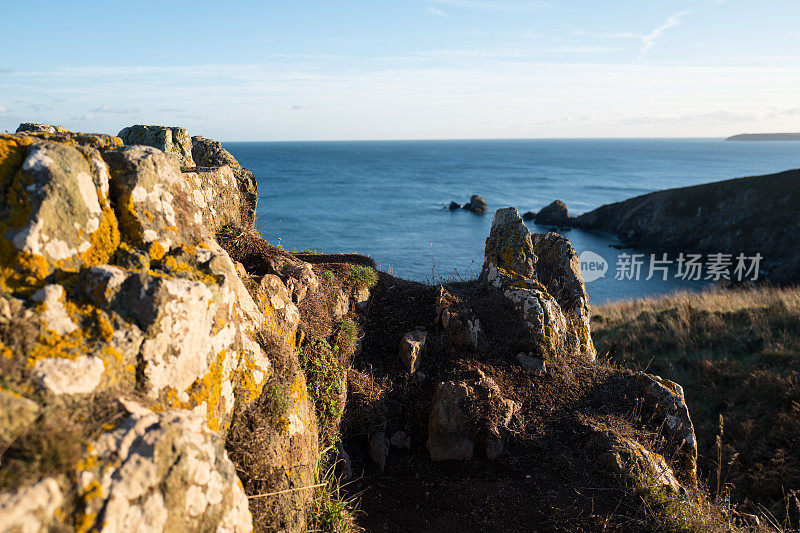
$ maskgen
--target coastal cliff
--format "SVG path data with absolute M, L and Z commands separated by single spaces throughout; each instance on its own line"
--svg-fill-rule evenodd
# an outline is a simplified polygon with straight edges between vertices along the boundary
M 800 244 L 796 238 L 800 229 L 800 169 L 775 174 L 734 179 L 694 186 L 659 191 L 603 206 L 575 218 L 567 217 L 560 221 L 563 225 L 615 234 L 629 246 L 659 252 L 718 253 L 754 255 L 759 252 L 763 257 L 763 265 L 770 280 L 781 283 L 800 281 Z
M 23 125 L 16 135 L 0 135 L 0 454 L 0 531 L 240 531 L 367 530 L 577 529 L 656 530 L 685 527 L 723 527 L 727 523 L 697 482 L 695 432 L 681 386 L 656 375 L 624 370 L 597 360 L 590 329 L 590 310 L 575 251 L 567 239 L 553 233 L 531 235 L 514 207 L 496 211 L 478 280 L 426 286 L 376 271 L 370 258 L 353 254 L 292 253 L 263 240 L 254 227 L 256 180 L 220 144 L 173 127 L 131 126 L 117 136 L 75 133 L 48 125 Z M 361 515 L 346 503 L 362 495 Z M 358 479 L 348 488 L 339 483 L 350 476 Z

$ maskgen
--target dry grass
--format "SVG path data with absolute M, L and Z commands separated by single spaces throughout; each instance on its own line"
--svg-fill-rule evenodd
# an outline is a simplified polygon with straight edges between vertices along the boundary
M 800 288 L 763 287 L 749 290 L 712 290 L 701 293 L 678 293 L 670 296 L 613 303 L 595 308 L 592 323 L 595 344 L 600 355 L 606 354 L 614 362 L 637 370 L 641 369 L 670 378 L 683 385 L 698 437 L 700 470 L 708 485 L 720 494 L 730 493 L 731 499 L 746 511 L 774 517 L 775 524 L 789 530 L 800 526 L 800 509 L 794 510 L 790 504 L 800 487 Z M 716 442 L 720 415 L 724 416 L 725 432 L 720 444 Z

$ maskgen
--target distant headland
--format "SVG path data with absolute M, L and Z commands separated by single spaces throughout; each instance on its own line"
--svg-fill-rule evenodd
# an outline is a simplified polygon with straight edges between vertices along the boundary
M 770 133 L 756 134 L 748 133 L 735 135 L 724 139 L 727 141 L 800 141 L 800 132 L 796 133 Z

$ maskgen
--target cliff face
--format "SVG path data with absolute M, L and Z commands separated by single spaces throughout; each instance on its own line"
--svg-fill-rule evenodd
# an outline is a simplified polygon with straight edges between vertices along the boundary
M 776 174 L 741 178 L 689 187 L 659 191 L 620 202 L 603 206 L 571 220 L 571 225 L 584 229 L 603 231 L 618 235 L 625 243 L 634 247 L 664 252 L 684 252 L 744 254 L 748 255 L 761 254 L 768 269 L 770 279 L 779 282 L 800 281 L 800 244 L 796 237 L 800 228 L 800 170 L 792 170 Z
M 660 501 L 696 510 L 696 443 L 681 386 L 656 376 L 628 372 L 597 362 L 589 328 L 590 311 L 575 252 L 567 240 L 555 234 L 530 235 L 514 207 L 496 211 L 479 280 L 431 286 L 374 272 L 371 259 L 353 254 L 295 254 L 265 242 L 254 229 L 255 178 L 217 143 L 175 128 L 133 126 L 122 131 L 127 139 L 150 144 L 126 146 L 119 137 L 76 133 L 40 124 L 0 139 L 0 530 L 271 531 L 333 530 L 347 513 L 342 506 L 327 514 L 324 506 L 338 491 L 336 478 L 320 479 L 334 462 L 341 473 L 364 471 L 366 526 L 385 529 L 512 529 L 520 523 L 591 528 L 610 524 L 655 527 L 672 516 L 636 514 Z M 440 510 L 444 501 L 487 511 L 481 515 Z M 452 461 L 471 461 L 469 468 L 453 467 Z M 435 482 L 436 499 L 423 489 Z M 408 508 L 421 509 L 409 519 Z

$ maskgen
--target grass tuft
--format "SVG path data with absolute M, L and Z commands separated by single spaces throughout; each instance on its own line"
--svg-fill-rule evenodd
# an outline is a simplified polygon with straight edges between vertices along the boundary
M 309 520 L 307 527 L 309 532 L 330 533 L 345 533 L 361 531 L 355 522 L 355 518 L 359 511 L 357 498 L 353 497 L 348 497 L 343 494 L 341 484 L 335 473 L 336 456 L 335 447 L 332 445 L 322 450 L 317 462 L 315 474 L 315 484 L 322 485 L 316 488 L 314 506 L 309 515 Z
M 371 267 L 359 265 L 351 265 L 349 275 L 351 280 L 358 286 L 370 288 L 374 287 L 377 282 L 378 278 L 377 272 Z

